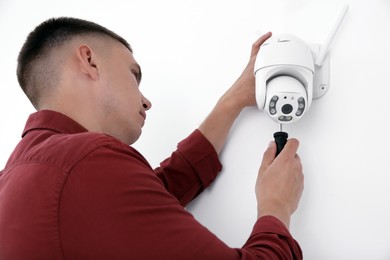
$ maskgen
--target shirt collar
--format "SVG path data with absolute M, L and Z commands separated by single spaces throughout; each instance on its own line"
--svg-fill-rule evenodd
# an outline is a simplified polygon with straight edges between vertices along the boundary
M 53 111 L 49 110 L 41 110 L 30 115 L 26 123 L 22 136 L 23 138 L 29 131 L 38 130 L 51 130 L 60 133 L 66 133 L 70 134 L 83 132 L 87 132 L 88 130 L 72 119 L 65 115 L 58 112 Z

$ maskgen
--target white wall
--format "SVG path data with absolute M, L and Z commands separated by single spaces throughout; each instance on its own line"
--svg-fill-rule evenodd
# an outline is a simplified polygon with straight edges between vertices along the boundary
M 192 0 L 172 0 L 92 1 L 0 0 L 0 166 L 4 165 L 9 154 L 19 139 L 27 116 L 34 111 L 17 84 L 15 72 L 17 54 L 26 36 L 38 23 L 52 16 L 74 16 L 95 21 L 119 33 L 129 41 L 135 50 L 135 57 L 143 68 L 144 78 L 141 86 L 144 93 L 153 103 L 143 135 L 135 145 L 154 166 L 171 153 L 177 143 L 199 125 L 223 92 L 232 84 L 246 64 L 252 42 L 256 39 L 256 31 L 295 34 L 309 43 L 320 43 L 324 41 L 344 3 L 350 4 L 349 12 L 334 45 L 331 58 L 331 87 L 325 97 L 314 101 L 309 111 L 302 120 L 286 129 L 292 137 L 298 138 L 301 142 L 299 153 L 303 161 L 305 177 L 305 189 L 300 206 L 293 218 L 291 231 L 303 248 L 305 259 L 390 259 L 390 213 L 389 118 L 390 85 L 388 79 L 390 72 L 390 1 L 386 0 L 314 0 L 277 0 L 273 1 L 255 0 L 228 1 Z M 242 113 L 234 127 L 222 155 L 224 169 L 216 183 L 188 208 L 198 219 L 230 246 L 239 247 L 246 241 L 256 217 L 256 206 L 254 184 L 263 152 L 278 126 L 263 113 L 252 107 Z

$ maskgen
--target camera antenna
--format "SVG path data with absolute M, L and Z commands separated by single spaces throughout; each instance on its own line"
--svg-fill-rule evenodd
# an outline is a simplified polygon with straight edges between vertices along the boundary
M 331 47 L 331 46 L 340 27 L 345 17 L 349 7 L 348 5 L 345 5 L 340 13 L 336 22 L 323 46 L 321 46 L 320 53 L 319 53 L 315 62 L 315 63 L 317 66 L 321 66 L 323 61 Z

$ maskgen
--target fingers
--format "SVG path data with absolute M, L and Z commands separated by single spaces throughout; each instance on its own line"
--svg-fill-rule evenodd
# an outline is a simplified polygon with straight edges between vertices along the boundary
M 264 172 L 268 167 L 270 165 L 271 165 L 275 158 L 276 150 L 276 142 L 272 141 L 266 151 L 265 151 L 263 155 L 263 159 L 260 168 L 260 173 Z M 299 156 L 297 155 L 297 151 L 299 146 L 299 142 L 297 139 L 293 138 L 292 139 L 288 139 L 287 143 L 278 157 L 283 157 L 287 158 L 290 157 L 294 157 L 300 160 Z
M 273 33 L 269 32 L 265 34 L 260 37 L 252 46 L 251 57 L 252 57 L 257 54 L 259 50 L 261 45 L 268 39 L 273 35 L 271 34 Z
M 297 152 L 299 145 L 299 141 L 293 138 L 288 140 L 285 146 L 281 152 L 278 157 L 281 161 L 285 163 L 289 162 L 289 167 L 292 169 L 296 169 L 296 173 L 302 175 L 302 167 L 301 160 Z
M 267 167 L 272 164 L 272 163 L 275 158 L 276 150 L 276 146 L 275 142 L 271 141 L 267 149 L 264 153 L 263 155 L 263 159 L 260 167 L 260 171 L 261 173 L 264 172 Z
M 297 139 L 293 138 L 290 139 L 289 138 L 286 144 L 280 154 L 280 156 L 286 156 L 297 157 L 297 151 L 299 146 L 299 142 Z

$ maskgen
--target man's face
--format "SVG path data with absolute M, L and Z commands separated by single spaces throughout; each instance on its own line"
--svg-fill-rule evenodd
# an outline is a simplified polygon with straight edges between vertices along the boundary
M 141 77 L 141 73 L 139 65 L 135 60 L 132 54 L 125 46 L 118 42 L 114 41 L 109 41 L 109 49 L 108 54 L 105 58 L 99 69 L 100 73 L 100 81 L 99 102 L 102 106 L 102 113 L 101 118 L 104 123 L 102 131 L 113 136 L 128 144 L 134 143 L 139 137 L 142 131 L 141 129 L 145 122 L 146 116 L 146 111 L 151 107 L 151 103 L 143 96 L 139 89 L 139 85 Z

